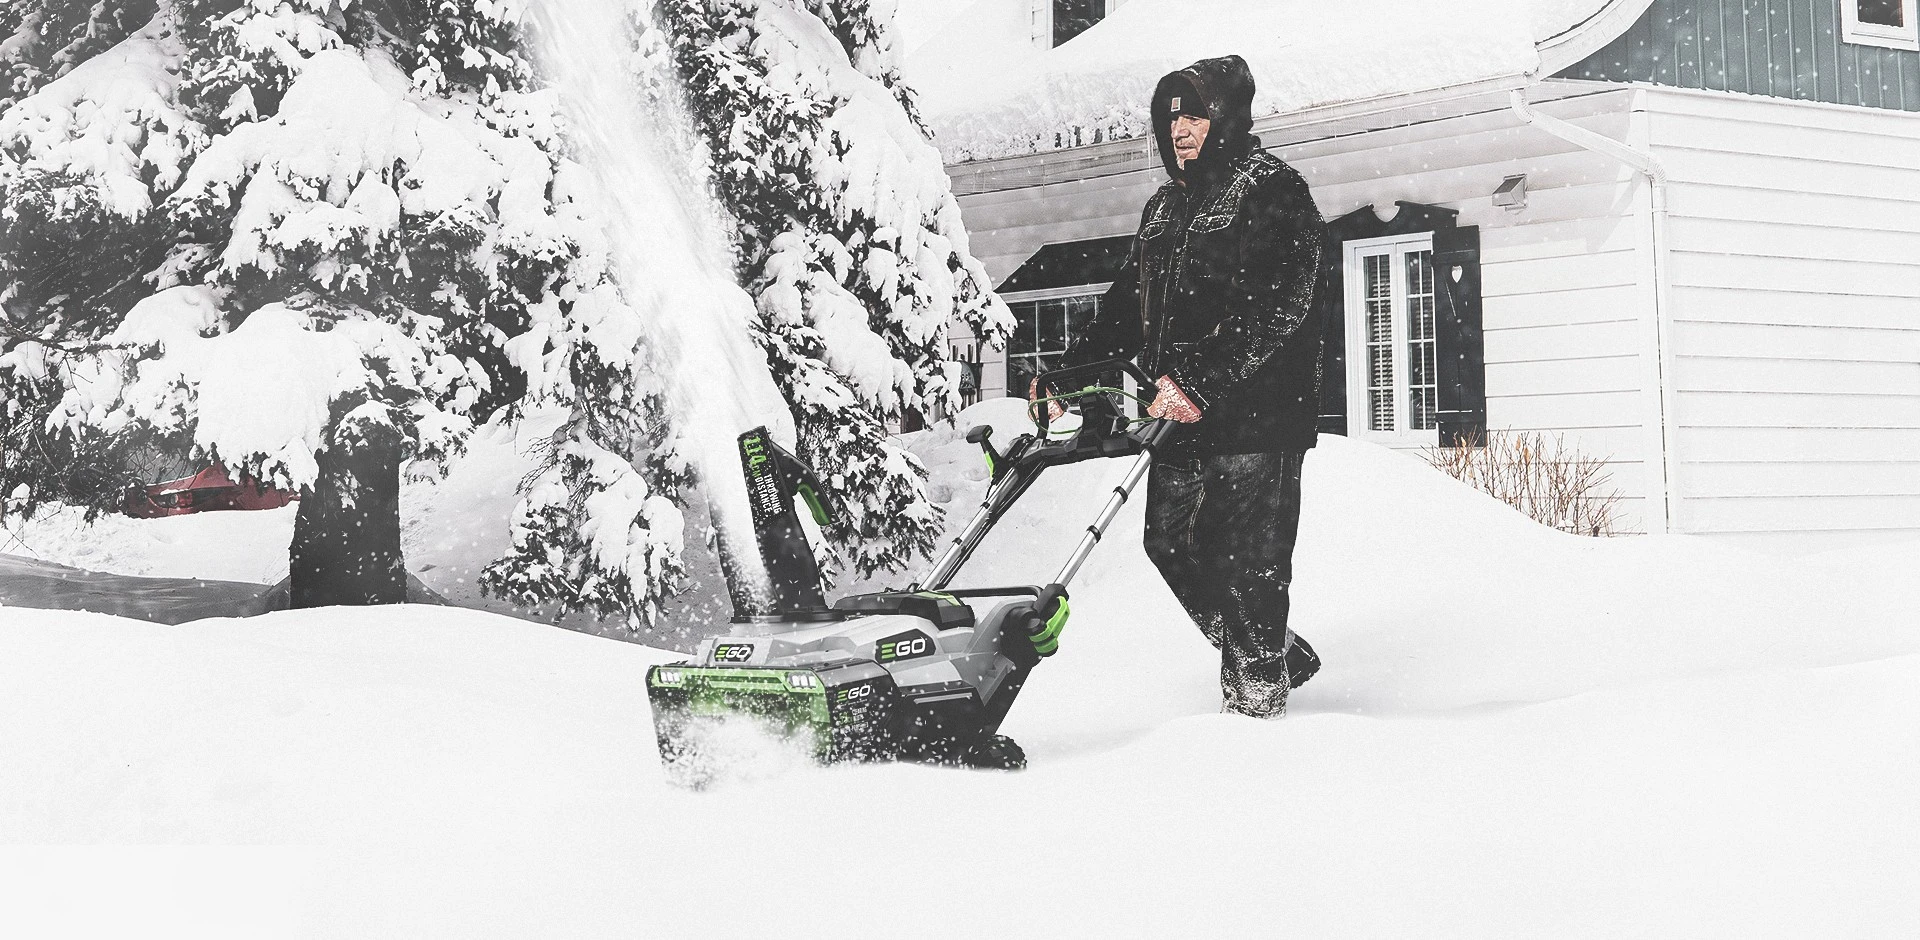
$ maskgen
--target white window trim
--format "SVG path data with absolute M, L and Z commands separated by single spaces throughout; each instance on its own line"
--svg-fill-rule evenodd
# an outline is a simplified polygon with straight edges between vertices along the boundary
M 1036 301 L 1059 300 L 1087 296 L 1100 296 L 1105 294 L 1111 286 L 1111 282 L 1008 293 L 1001 294 L 1001 299 L 1008 304 Z
M 1917 0 L 1902 0 L 1904 26 L 1895 27 L 1859 21 L 1857 0 L 1838 0 L 1841 10 L 1843 40 L 1848 43 L 1907 51 L 1920 51 L 1920 12 Z
M 1365 274 L 1361 256 L 1378 254 L 1383 247 L 1401 252 L 1433 248 L 1432 232 L 1345 241 L 1344 256 L 1347 416 L 1348 437 L 1399 447 L 1439 446 L 1439 429 L 1375 431 L 1367 427 L 1371 411 L 1366 357 Z M 1395 354 L 1394 399 L 1396 424 L 1405 423 L 1409 369 L 1407 364 L 1408 326 L 1404 263 L 1395 264 L 1395 283 L 1402 286 L 1392 293 L 1392 341 Z

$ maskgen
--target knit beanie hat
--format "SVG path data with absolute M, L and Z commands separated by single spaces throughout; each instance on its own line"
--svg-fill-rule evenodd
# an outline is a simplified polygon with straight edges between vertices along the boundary
M 1175 117 L 1183 115 L 1205 120 L 1211 117 L 1210 112 L 1204 100 L 1199 94 L 1189 91 L 1182 94 L 1173 96 L 1169 101 L 1169 113 Z

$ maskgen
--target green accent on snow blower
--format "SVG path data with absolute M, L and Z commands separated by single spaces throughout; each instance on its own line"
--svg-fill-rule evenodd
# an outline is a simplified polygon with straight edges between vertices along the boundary
M 823 526 L 829 525 L 830 516 L 814 489 L 805 483 L 801 483 L 796 486 L 798 494 L 808 507 L 816 524 Z
M 825 682 L 816 673 L 806 670 L 793 670 L 673 665 L 651 667 L 647 676 L 658 721 L 661 708 L 678 713 L 679 718 L 725 717 L 746 714 L 769 722 L 785 733 L 806 738 L 823 757 L 831 744 L 832 725 Z
M 1059 640 L 1069 617 L 1069 602 L 1065 597 L 1061 597 L 1056 611 L 1045 623 L 1040 631 L 1032 636 L 1033 648 L 1038 655 L 1045 657 L 1054 654 L 1059 649 Z

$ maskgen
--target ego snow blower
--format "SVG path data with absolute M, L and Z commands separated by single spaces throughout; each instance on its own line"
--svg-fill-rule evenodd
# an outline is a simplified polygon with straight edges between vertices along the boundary
M 990 470 L 989 487 L 979 510 L 924 578 L 904 590 L 848 596 L 829 606 L 823 598 L 820 573 L 794 504 L 801 499 L 821 525 L 829 521 L 830 496 L 805 464 L 772 442 L 764 428 L 741 435 L 740 447 L 761 555 L 771 581 L 771 611 L 737 613 L 728 634 L 701 642 L 691 661 L 650 668 L 646 678 L 661 756 L 671 772 L 703 761 L 695 726 L 747 718 L 825 762 L 893 759 L 1012 770 L 1025 766 L 1023 751 L 997 731 L 1036 663 L 1056 652 L 1069 612 L 1067 586 L 1149 469 L 1153 449 L 1171 429 L 1169 422 L 1128 420 L 1119 388 L 1095 386 L 1046 399 L 1078 407 L 1080 428 L 1063 436 L 1050 430 L 1046 404 L 1036 408 L 1037 434 L 1021 435 L 1003 451 L 995 450 L 989 426 L 973 427 L 966 439 L 982 447 Z M 1043 585 L 949 588 L 957 573 L 994 526 L 1047 468 L 1091 459 L 1132 457 L 1132 466 L 1053 580 Z M 1045 373 L 1038 379 L 1045 390 L 1124 371 L 1147 389 L 1153 382 L 1130 363 L 1114 361 Z

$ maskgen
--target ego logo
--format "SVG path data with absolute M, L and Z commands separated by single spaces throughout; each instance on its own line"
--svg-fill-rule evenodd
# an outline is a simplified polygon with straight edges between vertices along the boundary
M 715 647 L 712 659 L 717 663 L 744 663 L 751 659 L 755 647 L 751 644 L 720 644 Z
M 839 703 L 848 704 L 859 703 L 869 698 L 875 693 L 872 684 L 862 684 L 841 689 L 837 692 L 836 699 Z
M 929 655 L 934 651 L 934 641 L 921 631 L 912 631 L 883 639 L 877 645 L 877 660 L 883 663 Z

